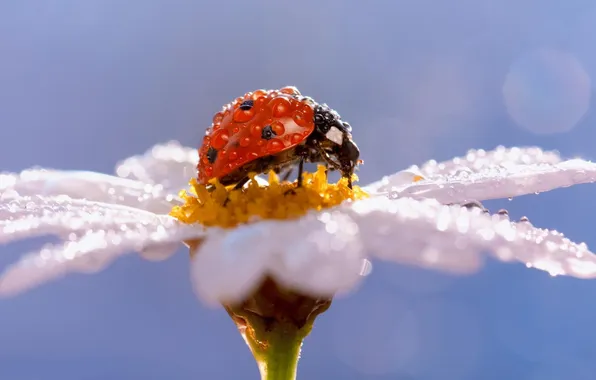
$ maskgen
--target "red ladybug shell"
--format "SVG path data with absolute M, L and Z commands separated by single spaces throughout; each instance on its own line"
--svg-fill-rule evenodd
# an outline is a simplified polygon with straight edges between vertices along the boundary
M 286 87 L 279 90 L 258 90 L 248 93 L 223 107 L 222 111 L 214 115 L 212 125 L 208 128 L 199 152 L 198 177 L 198 182 L 204 184 L 214 178 L 221 178 L 232 172 L 243 165 L 265 156 L 273 155 L 294 147 L 302 142 L 313 132 L 315 127 L 313 118 L 314 114 L 312 99 L 301 96 L 299 91 L 294 87 Z M 246 101 L 253 101 L 252 108 L 247 108 Z

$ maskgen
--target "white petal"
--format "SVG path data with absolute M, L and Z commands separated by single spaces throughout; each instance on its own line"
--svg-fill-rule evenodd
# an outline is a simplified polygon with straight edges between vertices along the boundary
M 12 295 L 72 272 L 88 272 L 100 270 L 122 254 L 141 251 L 164 254 L 171 251 L 174 244 L 193 238 L 204 237 L 205 231 L 199 227 L 184 225 L 169 216 L 150 214 L 141 210 L 118 208 L 113 205 L 90 204 L 88 210 L 82 205 L 75 203 L 70 210 L 66 207 L 48 202 L 43 207 L 39 201 L 31 206 L 30 215 L 22 214 L 7 222 L 3 221 L 4 241 L 45 233 L 57 234 L 66 240 L 64 244 L 47 246 L 40 251 L 27 254 L 15 264 L 8 267 L 0 277 L 0 295 Z M 52 217 L 48 211 L 55 206 L 57 217 Z
M 285 245 L 285 249 L 279 250 L 278 255 L 268 262 L 270 271 L 277 280 L 288 287 L 302 291 L 308 294 L 315 294 L 321 296 L 331 296 L 337 293 L 343 293 L 352 290 L 362 278 L 362 268 L 366 264 L 358 227 L 350 217 L 338 211 L 331 211 L 320 213 L 313 213 L 296 222 L 287 222 L 276 228 L 274 238 L 293 242 Z
M 63 171 L 40 169 L 31 169 L 18 173 L 6 173 L 0 174 L 0 200 L 7 200 L 21 196 L 32 196 L 36 195 L 49 196 L 59 196 L 64 195 L 74 198 L 85 199 L 100 202 L 119 204 L 132 206 L 155 212 L 166 213 L 171 209 L 173 197 L 168 195 L 160 185 L 153 185 L 96 172 Z
M 464 217 L 460 221 L 463 233 L 455 229 L 449 231 L 444 225 L 451 213 L 473 214 L 480 221 L 485 222 L 485 227 L 490 230 L 494 227 L 490 221 L 480 215 L 480 209 L 467 213 L 465 208 L 443 206 L 433 200 L 418 201 L 406 198 L 393 201 L 382 197 L 375 197 L 366 200 L 355 202 L 352 209 L 348 211 L 359 227 L 363 243 L 368 254 L 381 259 L 455 273 L 473 273 L 482 265 L 478 250 L 483 248 L 481 235 L 477 235 L 479 231 L 466 225 Z M 471 244 L 468 235 L 479 238 Z
M 224 230 L 211 230 L 208 237 L 198 248 L 191 262 L 191 278 L 195 292 L 204 302 L 216 306 L 221 301 L 233 302 L 241 300 L 253 291 L 259 284 L 265 275 L 267 263 L 271 254 L 271 246 L 262 244 L 263 237 L 267 234 L 266 225 L 259 224 L 243 227 L 228 231 Z
M 469 210 L 458 206 L 445 206 L 434 200 L 418 201 L 406 198 L 393 201 L 379 197 L 356 202 L 351 212 L 353 220 L 358 224 L 364 248 L 371 254 L 382 259 L 450 272 L 467 273 L 476 271 L 483 263 L 481 253 L 489 252 L 499 259 L 505 261 L 517 260 L 539 269 L 546 270 L 553 274 L 567 275 L 582 278 L 596 278 L 596 256 L 588 250 L 587 245 L 573 243 L 557 232 L 534 228 L 529 222 L 513 223 L 503 216 L 486 214 L 478 209 Z
M 119 177 L 135 179 L 148 184 L 160 185 L 169 193 L 176 194 L 181 190 L 188 187 L 189 180 L 197 176 L 198 148 L 193 148 L 183 147 L 177 141 L 172 141 L 168 143 L 157 145 L 152 148 L 142 155 L 134 156 L 127 159 L 118 164 L 115 171 Z
M 575 159 L 554 164 L 539 164 L 521 165 L 497 168 L 488 168 L 471 174 L 463 172 L 454 175 L 436 176 L 429 180 L 421 181 L 401 189 L 395 189 L 389 193 L 390 197 L 433 198 L 443 203 L 457 203 L 471 199 L 484 200 L 512 197 L 548 191 L 578 184 L 591 183 L 596 181 L 596 164 L 582 159 Z
M 489 151 L 481 150 L 469 150 L 465 156 L 455 158 L 451 160 L 442 162 L 437 162 L 434 160 L 429 161 L 422 165 L 420 169 L 421 173 L 424 177 L 451 175 L 464 171 L 471 173 L 484 171 L 488 168 L 505 167 L 520 165 L 541 164 L 555 164 L 562 161 L 558 152 L 552 151 L 544 151 L 540 148 L 536 147 L 518 147 L 508 148 L 501 146 Z
M 0 244 L 32 237 L 47 235 L 54 235 L 66 238 L 72 233 L 78 233 L 82 231 L 118 228 L 123 231 L 141 222 L 150 222 L 156 220 L 166 220 L 168 216 L 159 216 L 150 212 L 126 206 L 70 198 L 66 196 L 45 197 L 39 196 L 19 197 L 0 204 Z
M 487 214 L 478 209 L 442 205 L 435 200 L 419 200 L 408 199 L 390 200 L 384 197 L 374 197 L 319 213 L 311 213 L 300 219 L 281 222 L 263 221 L 229 231 L 221 230 L 210 236 L 198 250 L 192 262 L 191 276 L 196 293 L 205 301 L 213 304 L 240 301 L 258 286 L 264 277 L 269 275 L 284 285 L 314 296 L 327 296 L 352 290 L 361 280 L 364 260 L 369 257 L 441 271 L 460 274 L 473 273 L 483 266 L 486 252 L 503 261 L 518 261 L 553 274 L 561 274 L 583 278 L 596 278 L 596 256 L 583 244 L 572 243 L 556 232 L 534 228 L 529 222 L 513 223 L 503 216 Z
M 520 165 L 541 164 L 555 164 L 561 161 L 559 153 L 550 151 L 544 151 L 537 147 L 519 147 L 507 148 L 500 146 L 491 151 L 479 150 L 469 150 L 465 156 L 453 158 L 452 160 L 440 162 L 433 160 L 427 162 L 420 167 L 414 166 L 382 179 L 366 187 L 367 191 L 373 192 L 389 192 L 394 190 L 398 191 L 412 184 L 416 176 L 421 176 L 431 180 L 449 176 L 470 174 L 486 171 L 496 170 L 500 168 Z
M 206 302 L 211 303 L 240 301 L 259 285 L 266 275 L 270 275 L 279 283 L 305 293 L 320 296 L 329 296 L 352 289 L 361 279 L 364 260 L 357 228 L 348 216 L 333 212 L 321 214 L 313 213 L 299 220 L 282 222 L 266 221 L 244 226 L 228 232 L 222 230 L 217 236 L 211 235 L 199 249 L 192 263 L 192 278 L 196 292 Z

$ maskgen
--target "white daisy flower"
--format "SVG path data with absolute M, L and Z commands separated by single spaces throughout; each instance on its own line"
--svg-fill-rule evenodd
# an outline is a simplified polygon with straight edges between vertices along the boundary
M 179 206 L 179 212 L 193 195 L 178 194 L 196 174 L 197 150 L 172 142 L 152 148 L 143 155 L 128 158 L 117 166 L 115 176 L 100 173 L 35 169 L 0 175 L 0 242 L 5 243 L 35 236 L 54 235 L 62 239 L 62 244 L 51 244 L 27 254 L 0 275 L 0 295 L 13 295 L 72 272 L 97 272 L 121 255 L 136 252 L 150 259 L 166 259 L 184 242 L 194 247 L 191 274 L 196 292 L 207 304 L 242 302 L 268 275 L 280 285 L 314 297 L 328 297 L 353 289 L 367 271 L 369 259 L 385 260 L 456 273 L 472 273 L 482 266 L 484 252 L 504 261 L 518 261 L 553 274 L 589 278 L 596 277 L 596 258 L 584 243 L 572 243 L 560 233 L 534 227 L 529 221 L 511 222 L 504 213 L 492 215 L 477 207 L 461 207 L 469 200 L 504 198 L 596 181 L 596 164 L 580 159 L 563 161 L 557 154 L 536 148 L 497 148 L 492 151 L 477 150 L 447 162 L 431 161 L 419 167 L 414 166 L 362 188 L 369 196 L 363 199 L 349 200 L 335 206 L 318 210 L 293 210 L 304 215 L 293 217 L 286 210 L 274 220 L 253 220 L 235 228 L 207 227 L 171 216 L 172 207 Z
M 431 162 L 396 173 L 366 187 L 349 189 L 347 179 L 328 185 L 324 168 L 304 175 L 302 188 L 279 180 L 272 173 L 267 183 L 254 177 L 243 189 L 233 190 L 216 183 L 213 192 L 194 180 L 198 158 L 197 151 L 173 142 L 155 147 L 143 155 L 129 158 L 117 166 L 115 176 L 96 173 L 34 169 L 0 175 L 0 244 L 36 236 L 54 235 L 63 241 L 27 254 L 0 274 L 0 296 L 13 295 L 71 272 L 96 272 L 123 254 L 137 252 L 149 259 L 166 259 L 184 242 L 191 250 L 191 275 L 195 290 L 204 302 L 223 305 L 234 321 L 258 363 L 262 379 L 295 380 L 302 341 L 311 331 L 315 318 L 329 307 L 334 295 L 354 289 L 368 271 L 369 258 L 457 273 L 471 273 L 481 268 L 485 252 L 503 261 L 518 261 L 553 274 L 590 278 L 596 277 L 596 256 L 583 244 L 572 243 L 559 232 L 536 228 L 527 219 L 516 223 L 509 220 L 506 213 L 489 214 L 477 200 L 518 196 L 596 180 L 596 164 L 579 159 L 562 161 L 557 154 L 534 148 L 520 148 L 470 151 L 466 156 L 441 163 Z

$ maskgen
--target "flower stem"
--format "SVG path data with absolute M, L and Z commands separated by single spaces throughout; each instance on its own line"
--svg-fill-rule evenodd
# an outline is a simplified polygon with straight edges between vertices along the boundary
M 289 323 L 275 323 L 267 332 L 263 334 L 265 339 L 257 350 L 252 350 L 258 364 L 262 380 L 296 380 L 297 367 L 301 349 L 304 333 Z
M 313 298 L 282 287 L 268 277 L 259 288 L 242 302 L 238 304 L 223 304 L 224 307 L 234 322 L 251 351 L 258 365 L 262 380 L 296 380 L 298 363 L 303 340 L 310 334 L 316 318 L 330 307 L 332 300 L 324 298 Z

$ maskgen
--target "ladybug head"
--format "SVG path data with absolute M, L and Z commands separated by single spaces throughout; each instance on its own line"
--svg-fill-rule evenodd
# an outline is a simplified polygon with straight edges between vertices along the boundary
M 314 107 L 315 136 L 324 157 L 327 162 L 333 167 L 341 172 L 344 177 L 350 178 L 354 171 L 359 161 L 360 152 L 351 135 L 352 127 L 346 122 L 342 121 L 340 115 L 325 104 L 321 104 Z

